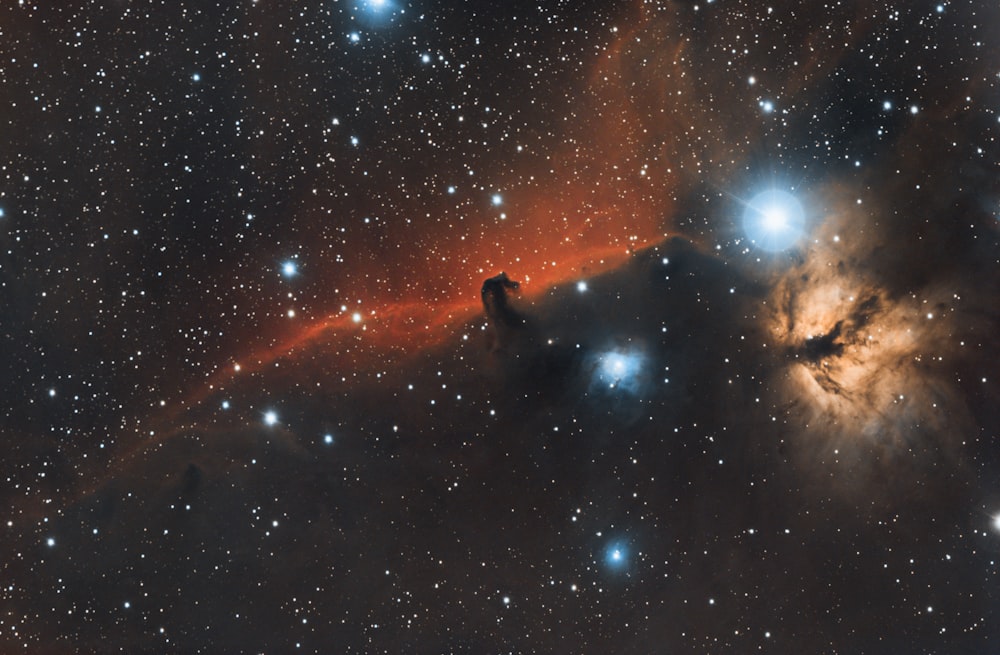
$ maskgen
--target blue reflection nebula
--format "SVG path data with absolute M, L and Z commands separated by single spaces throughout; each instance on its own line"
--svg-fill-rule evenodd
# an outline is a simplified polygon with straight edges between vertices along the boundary
M 600 387 L 611 390 L 619 390 L 631 393 L 638 393 L 643 374 L 644 356 L 636 350 L 609 350 L 598 355 L 593 380 L 594 385 Z
M 398 8 L 392 0 L 359 0 L 357 7 L 363 13 L 357 17 L 362 18 L 366 17 L 371 20 L 382 20 L 393 17 Z

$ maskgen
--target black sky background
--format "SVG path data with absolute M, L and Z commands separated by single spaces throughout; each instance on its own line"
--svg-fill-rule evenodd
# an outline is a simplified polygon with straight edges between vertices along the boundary
M 7 130 L 0 162 L 0 364 L 3 368 L 0 649 L 5 652 L 820 653 L 985 653 L 997 648 L 1000 492 L 997 293 L 1000 289 L 1000 84 L 999 10 L 989 3 L 743 3 L 309 3 L 13 5 L 0 10 L 0 122 Z M 806 209 L 806 233 L 785 252 L 764 252 L 743 232 L 742 215 L 751 195 L 770 186 L 793 191 Z M 503 271 L 520 287 L 483 285 Z M 630 253 L 611 266 L 608 249 Z

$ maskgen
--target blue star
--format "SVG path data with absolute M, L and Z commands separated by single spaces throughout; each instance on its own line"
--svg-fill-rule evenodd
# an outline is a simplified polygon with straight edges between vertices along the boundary
M 804 233 L 805 215 L 801 203 L 792 195 L 782 190 L 772 189 L 757 194 L 746 206 L 743 218 L 744 229 L 752 242 L 763 249 L 772 252 L 782 251 L 794 245 Z
M 616 541 L 608 544 L 605 550 L 605 562 L 610 568 L 617 569 L 626 565 L 628 560 L 628 550 L 624 544 Z
M 287 261 L 282 264 L 282 272 L 285 277 L 294 277 L 297 273 L 297 269 L 296 264 L 292 261 Z

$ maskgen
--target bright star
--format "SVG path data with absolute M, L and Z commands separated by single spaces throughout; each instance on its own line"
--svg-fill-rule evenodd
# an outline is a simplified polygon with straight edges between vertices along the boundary
M 332 435 L 327 433 L 324 437 L 324 443 L 330 445 L 328 444 L 332 444 L 334 440 Z
M 613 542 L 606 547 L 605 552 L 605 563 L 611 567 L 616 568 L 623 566 L 627 560 L 627 551 L 624 545 L 619 542 Z
M 282 266 L 282 271 L 284 276 L 289 277 L 295 276 L 297 272 L 297 268 L 295 263 L 291 261 L 286 261 Z
M 194 82 L 198 82 L 202 79 L 199 73 L 194 73 L 191 77 Z
M 264 421 L 266 425 L 271 426 L 275 425 L 278 421 L 278 417 L 275 411 L 267 411 L 264 416 Z
M 743 218 L 744 228 L 751 241 L 762 249 L 773 252 L 783 251 L 793 245 L 802 236 L 805 225 L 804 209 L 795 197 L 784 191 L 773 189 L 757 194 L 746 206 Z
M 577 283 L 576 287 L 578 291 L 582 293 L 586 291 L 587 291 L 588 287 L 586 282 L 581 280 Z
M 1000 531 L 1000 514 L 998 514 L 994 519 L 993 523 L 996 530 Z
M 763 217 L 763 224 L 766 229 L 770 231 L 781 230 L 786 226 L 787 215 L 785 209 L 781 207 L 770 207 L 764 210 Z
M 503 201 L 502 196 L 499 194 L 494 194 L 492 197 L 492 204 L 495 206 L 499 206 Z

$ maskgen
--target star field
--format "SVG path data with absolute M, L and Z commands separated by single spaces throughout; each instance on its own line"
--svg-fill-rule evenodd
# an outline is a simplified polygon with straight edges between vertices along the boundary
M 1000 645 L 1000 372 L 1000 8 L 991 2 L 583 1 L 481 3 L 383 0 L 97 3 L 16 1 L 0 7 L 0 121 L 6 137 L 0 157 L 1 508 L 0 651 L 32 653 L 990 653 Z

